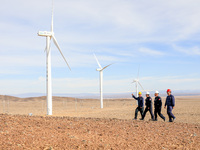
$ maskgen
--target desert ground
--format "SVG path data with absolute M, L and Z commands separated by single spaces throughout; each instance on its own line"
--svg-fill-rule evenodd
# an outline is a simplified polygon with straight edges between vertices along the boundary
M 104 108 L 100 110 L 100 101 L 96 99 L 82 99 L 62 97 L 53 97 L 53 116 L 61 116 L 95 118 L 109 118 L 128 119 L 132 119 L 134 116 L 134 111 L 136 107 L 136 102 L 133 98 L 127 99 L 104 99 Z M 35 116 L 46 116 L 46 97 L 19 98 L 15 97 L 7 96 L 0 96 L 0 113 L 7 114 L 14 114 L 27 115 L 31 113 Z M 176 122 L 193 123 L 200 123 L 200 96 L 186 96 L 182 97 L 176 97 L 176 105 L 173 111 L 176 117 L 177 117 Z M 162 108 L 163 115 L 167 117 L 166 109 Z M 149 113 L 148 112 L 145 119 L 147 122 L 150 118 Z M 163 105 L 164 105 L 165 100 L 164 96 L 162 99 Z M 140 113 L 138 117 L 140 119 Z M 162 119 L 158 118 L 160 121 Z
M 104 99 L 104 109 L 100 109 L 100 104 L 99 100 L 93 99 L 83 99 L 60 97 L 53 97 L 53 117 L 46 116 L 46 97 L 24 98 L 20 98 L 8 96 L 0 96 L 0 149 L 200 149 L 200 96 L 192 96 L 176 97 L 176 105 L 173 111 L 177 119 L 174 123 L 165 122 L 158 118 L 158 122 L 149 121 L 150 117 L 149 112 L 144 121 L 132 121 L 134 114 L 134 110 L 136 107 L 136 102 L 133 98 L 127 99 Z M 163 115 L 167 117 L 166 111 L 163 107 L 162 111 Z M 165 100 L 163 97 L 163 104 Z

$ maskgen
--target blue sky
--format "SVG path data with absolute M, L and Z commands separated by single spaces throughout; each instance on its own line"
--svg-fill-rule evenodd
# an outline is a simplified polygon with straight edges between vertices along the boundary
M 131 84 L 132 80 L 137 77 L 138 66 L 140 65 L 140 80 L 143 86 L 147 90 L 163 90 L 170 88 L 173 90 L 200 90 L 200 8 L 200 1 L 196 0 L 173 0 L 168 1 L 148 0 L 125 0 L 55 0 L 54 17 L 54 32 L 62 51 L 72 68 L 72 72 L 69 71 L 64 61 L 55 46 L 52 43 L 52 65 L 53 93 L 98 93 L 99 89 L 99 73 L 96 71 L 97 65 L 93 55 L 95 52 L 100 62 L 104 66 L 110 63 L 115 63 L 110 67 L 104 71 L 104 93 L 112 93 L 129 92 L 135 90 L 135 86 Z M 38 31 L 50 31 L 51 13 L 51 0 L 36 0 L 32 1 L 22 0 L 15 1 L 11 0 L 1 1 L 0 38 L 0 94 L 41 93 L 45 93 L 46 89 L 45 80 L 46 74 L 46 69 L 45 38 L 36 36 Z

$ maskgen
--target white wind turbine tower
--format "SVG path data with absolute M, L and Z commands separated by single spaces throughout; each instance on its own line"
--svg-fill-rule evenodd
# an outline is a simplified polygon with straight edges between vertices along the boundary
M 51 57 L 50 42 L 52 38 L 53 40 L 53 41 L 56 46 L 61 54 L 63 58 L 70 70 L 71 70 L 69 65 L 68 64 L 68 63 L 65 58 L 62 52 L 54 35 L 53 28 L 53 1 L 52 3 L 52 14 L 51 27 L 51 31 L 40 31 L 38 32 L 38 36 L 41 36 L 46 37 L 46 50 L 45 48 L 46 54 L 46 84 L 47 100 L 47 115 L 52 115 L 52 85 L 51 68 Z
M 135 83 L 136 85 L 136 97 L 138 97 L 138 90 L 139 84 L 143 90 L 144 90 L 144 89 L 139 81 L 139 75 L 140 65 L 138 69 L 138 74 L 136 79 L 134 79 L 132 83 Z
M 103 108 L 103 70 L 110 66 L 111 65 L 113 64 L 110 64 L 106 66 L 103 68 L 102 67 L 99 62 L 95 54 L 94 55 L 94 56 L 96 60 L 99 67 L 99 68 L 95 70 L 99 71 L 100 75 L 100 104 L 101 102 L 100 107 Z

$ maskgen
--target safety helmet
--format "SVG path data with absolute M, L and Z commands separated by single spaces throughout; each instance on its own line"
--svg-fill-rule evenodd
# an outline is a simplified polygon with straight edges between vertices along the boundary
M 150 93 L 148 92 L 145 93 L 148 95 L 150 95 Z
M 172 91 L 171 90 L 171 89 L 167 89 L 167 93 Z
M 140 95 L 142 95 L 142 92 L 137 93 Z
M 156 94 L 159 94 L 159 91 L 155 91 Z

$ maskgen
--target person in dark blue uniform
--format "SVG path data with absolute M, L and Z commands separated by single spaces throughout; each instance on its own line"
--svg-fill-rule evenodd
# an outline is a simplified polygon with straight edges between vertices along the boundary
M 139 97 L 135 97 L 132 93 L 132 97 L 136 100 L 138 101 L 138 106 L 135 110 L 135 118 L 132 120 L 137 120 L 138 111 L 140 111 L 141 117 L 142 118 L 144 107 L 144 98 L 142 96 L 142 92 L 137 93 L 139 94 Z
M 146 113 L 149 111 L 151 115 L 151 119 L 154 120 L 154 116 L 152 112 L 152 98 L 150 97 L 150 93 L 148 92 L 147 91 L 146 96 L 145 103 L 146 107 L 141 120 L 144 120 Z
M 165 122 L 165 117 L 163 116 L 161 112 L 162 106 L 162 100 L 160 96 L 159 97 L 159 92 L 157 91 L 155 91 L 155 95 L 154 106 L 154 112 L 155 120 L 153 121 L 157 121 L 157 113 Z
M 167 96 L 165 104 L 165 109 L 167 105 L 167 113 L 169 117 L 169 122 L 172 122 L 177 118 L 173 115 L 172 110 L 174 109 L 175 105 L 175 99 L 173 95 L 172 96 L 171 91 L 169 88 L 167 91 L 168 96 Z

